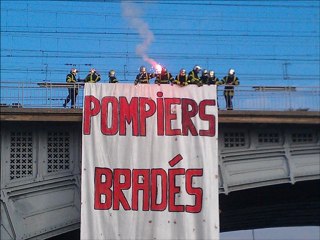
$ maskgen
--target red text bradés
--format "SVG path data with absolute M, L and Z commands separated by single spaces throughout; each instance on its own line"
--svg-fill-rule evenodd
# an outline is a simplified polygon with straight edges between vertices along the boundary
M 152 169 L 123 169 L 95 168 L 95 179 L 94 208 L 97 210 L 107 210 L 111 209 L 115 210 L 119 210 L 121 205 L 124 210 L 138 211 L 139 201 L 142 206 L 142 211 L 163 211 L 167 209 L 170 212 L 181 212 L 198 213 L 202 210 L 203 192 L 202 188 L 193 186 L 193 177 L 203 177 L 203 169 L 183 169 L 185 168 L 169 169 L 167 173 L 165 170 L 160 168 Z M 180 188 L 185 188 L 186 194 L 194 197 L 194 204 L 190 205 L 182 205 L 176 203 L 176 195 L 182 192 Z M 185 186 L 181 186 L 177 185 L 176 177 L 180 175 L 185 175 Z M 178 155 L 168 163 L 176 165 L 175 164 L 182 159 L 181 155 Z M 127 199 L 123 191 L 131 191 L 130 199 Z M 142 191 L 142 198 L 139 200 L 139 192 Z
M 132 132 L 132 136 L 146 136 L 146 129 L 147 119 L 156 115 L 157 121 L 157 136 L 171 136 L 182 135 L 187 136 L 189 133 L 193 136 L 207 136 L 211 137 L 215 136 L 215 115 L 206 113 L 206 108 L 217 104 L 214 99 L 206 99 L 199 102 L 199 105 L 194 99 L 184 98 L 163 98 L 163 93 L 158 91 L 156 100 L 145 97 L 132 97 L 129 103 L 126 97 L 105 96 L 100 100 L 91 95 L 85 96 L 84 103 L 83 135 L 90 135 L 91 131 L 91 124 L 92 118 L 96 117 L 100 112 L 100 122 L 102 135 L 121 135 L 125 136 L 127 133 L 127 124 L 131 124 Z M 181 109 L 181 122 L 180 127 L 172 128 L 172 122 L 177 120 L 177 112 L 171 109 L 179 105 Z M 196 115 L 203 121 L 208 123 L 206 129 L 197 129 L 198 124 L 194 123 Z

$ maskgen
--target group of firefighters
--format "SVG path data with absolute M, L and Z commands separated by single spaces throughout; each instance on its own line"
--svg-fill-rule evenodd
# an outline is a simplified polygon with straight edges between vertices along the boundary
M 228 74 L 220 80 L 215 76 L 215 72 L 211 70 L 202 69 L 199 65 L 195 65 L 193 69 L 187 74 L 185 69 L 182 68 L 179 72 L 179 74 L 174 78 L 170 72 L 164 67 L 163 67 L 154 73 L 148 73 L 145 66 L 140 66 L 140 71 L 136 78 L 134 82 L 135 85 L 140 84 L 149 84 L 151 79 L 155 78 L 154 84 L 173 84 L 181 86 L 186 86 L 192 84 L 196 85 L 200 87 L 204 85 L 225 85 L 224 91 L 224 95 L 226 103 L 226 110 L 233 110 L 232 99 L 234 95 L 234 86 L 240 83 L 238 78 L 235 74 L 235 69 L 229 69 Z M 71 99 L 71 108 L 75 107 L 76 96 L 78 95 L 78 88 L 68 88 L 69 95 L 67 97 L 63 105 L 65 108 L 67 104 Z M 101 77 L 99 73 L 93 68 L 92 68 L 89 73 L 83 81 L 89 83 L 95 83 L 100 81 Z M 77 69 L 73 68 L 67 76 L 65 81 L 68 83 L 76 83 L 80 79 L 76 80 Z M 116 77 L 116 73 L 114 70 L 110 70 L 108 75 L 109 77 L 109 83 L 119 83 Z
M 77 76 L 78 71 L 76 68 L 72 68 L 69 74 L 67 74 L 66 78 L 66 82 L 69 83 L 83 82 L 90 83 L 96 83 L 100 81 L 101 79 L 101 75 L 95 70 L 97 69 L 92 68 L 89 73 L 84 80 L 76 79 L 76 74 Z M 79 88 L 76 87 L 72 88 L 68 88 L 68 95 L 64 102 L 63 107 L 66 108 L 67 104 L 71 101 L 71 108 L 75 108 L 76 100 L 76 98 L 78 94 L 78 89 Z M 110 70 L 109 73 L 109 83 L 118 83 L 114 70 Z

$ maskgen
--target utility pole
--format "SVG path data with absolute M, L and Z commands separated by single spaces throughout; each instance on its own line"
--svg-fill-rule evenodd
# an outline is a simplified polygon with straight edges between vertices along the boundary
M 252 239 L 255 240 L 255 236 L 254 229 L 252 229 Z
M 124 81 L 126 81 L 127 65 L 125 63 L 124 66 Z
M 288 65 L 290 65 L 290 63 L 286 62 L 284 63 L 283 64 L 283 78 L 284 80 L 288 80 L 289 79 L 288 70 Z
M 45 66 L 45 81 L 47 82 L 48 68 L 48 64 L 44 64 Z

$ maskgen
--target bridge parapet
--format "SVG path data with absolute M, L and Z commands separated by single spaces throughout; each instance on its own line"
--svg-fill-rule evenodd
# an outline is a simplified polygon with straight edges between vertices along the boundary
M 285 86 L 241 86 L 235 86 L 235 96 L 233 100 L 234 109 L 241 110 L 265 110 L 269 111 L 273 110 L 282 111 L 294 110 L 315 111 L 319 111 L 320 93 L 320 87 L 318 86 L 303 87 Z M 80 82 L 76 84 L 65 83 L 61 82 L 44 82 L 36 83 L 14 82 L 9 82 L 1 81 L 1 88 L 2 92 L 1 97 L 1 105 L 6 107 L 29 108 L 63 108 L 64 101 L 68 93 L 67 89 L 70 88 L 78 89 L 79 93 L 76 104 L 76 108 L 82 108 L 83 90 L 84 83 Z M 224 87 L 223 85 L 217 87 L 218 101 L 221 109 L 224 109 L 225 105 L 225 100 L 223 95 Z M 128 85 L 128 83 L 120 83 L 124 85 Z M 105 85 L 110 83 L 101 83 Z M 213 87 L 211 86 L 202 86 L 205 87 Z

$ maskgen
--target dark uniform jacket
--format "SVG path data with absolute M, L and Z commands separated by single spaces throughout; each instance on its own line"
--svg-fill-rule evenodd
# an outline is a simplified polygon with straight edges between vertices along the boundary
M 77 76 L 72 73 L 69 73 L 66 77 L 66 82 L 69 83 L 75 83 L 77 82 L 76 77 Z M 76 96 L 78 93 L 78 86 L 75 85 L 73 86 L 68 87 L 69 95 L 71 90 L 72 92 L 73 90 L 73 92 Z
M 209 78 L 210 77 L 205 75 L 200 77 L 200 81 L 204 84 L 208 84 Z
M 154 77 L 154 75 L 149 73 L 140 73 L 136 76 L 135 83 L 136 84 L 140 83 L 143 84 L 148 84 L 150 79 Z
M 171 73 L 167 72 L 165 73 L 157 74 L 156 76 L 155 83 L 158 84 L 168 84 L 173 82 L 174 80 L 174 78 L 173 78 Z
M 240 83 L 238 78 L 234 75 L 227 75 L 229 76 L 225 76 L 221 81 L 221 84 L 225 85 L 224 94 L 225 95 L 233 96 L 234 94 L 234 87 L 235 85 L 239 85 Z
M 198 77 L 198 74 L 193 70 L 189 72 L 188 77 L 188 84 L 197 84 L 201 83 L 200 77 Z
M 101 77 L 100 74 L 99 74 L 96 72 L 92 73 L 90 73 L 86 76 L 85 81 L 86 82 L 91 83 L 95 83 L 99 81 L 100 81 Z
M 176 84 L 185 86 L 188 85 L 188 76 L 186 75 L 180 75 L 180 74 L 176 76 L 175 79 L 174 83 Z
M 76 77 L 73 73 L 69 73 L 66 77 L 66 82 L 71 83 L 76 83 L 77 82 Z
M 116 77 L 109 77 L 109 83 L 118 83 L 118 81 Z
M 203 84 L 214 85 L 219 85 L 220 83 L 218 78 L 214 76 L 215 77 L 208 77 L 208 78 L 206 83 Z

